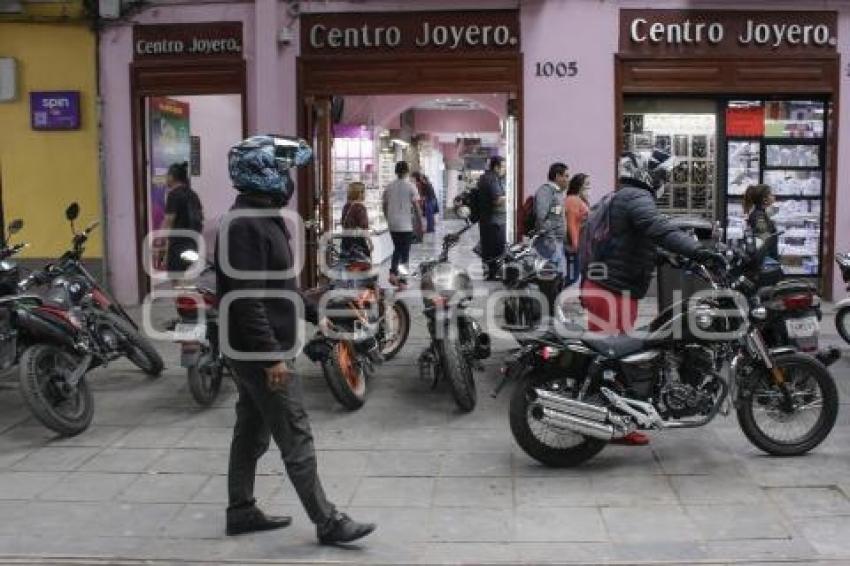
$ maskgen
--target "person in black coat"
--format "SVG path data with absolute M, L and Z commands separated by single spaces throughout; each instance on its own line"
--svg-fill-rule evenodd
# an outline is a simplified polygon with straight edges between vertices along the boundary
M 267 516 L 257 507 L 253 492 L 258 459 L 267 451 L 271 438 L 277 444 L 293 487 L 312 522 L 316 525 L 319 542 L 326 544 L 350 542 L 374 531 L 375 524 L 359 524 L 340 512 L 328 501 L 318 476 L 315 450 L 309 420 L 304 406 L 301 381 L 292 364 L 297 345 L 298 303 L 304 304 L 304 318 L 315 323 L 319 317 L 314 306 L 299 298 L 293 267 L 293 258 L 289 243 L 290 235 L 281 215 L 275 213 L 287 204 L 293 189 L 287 168 L 309 161 L 310 151 L 303 142 L 270 136 L 254 136 L 233 147 L 229 154 L 229 172 L 235 188 L 240 192 L 232 209 L 222 221 L 216 244 L 216 268 L 217 290 L 221 303 L 221 346 L 234 371 L 234 379 L 239 395 L 236 407 L 236 421 L 230 450 L 226 531 L 228 535 L 287 527 L 292 518 Z M 288 292 L 289 297 L 274 296 Z
M 498 274 L 498 267 L 492 260 L 501 256 L 504 252 L 506 241 L 506 226 L 507 222 L 506 195 L 503 179 L 505 172 L 504 157 L 495 156 L 490 159 L 488 169 L 479 179 L 478 186 L 481 212 L 479 222 L 479 228 L 481 247 L 481 255 L 484 262 L 488 280 L 496 279 Z
M 751 185 L 746 189 L 743 200 L 744 213 L 747 217 L 747 225 L 754 236 L 762 240 L 767 247 L 765 256 L 779 262 L 778 239 L 775 235 L 777 228 L 771 217 L 771 213 L 775 200 L 770 186 L 763 184 Z

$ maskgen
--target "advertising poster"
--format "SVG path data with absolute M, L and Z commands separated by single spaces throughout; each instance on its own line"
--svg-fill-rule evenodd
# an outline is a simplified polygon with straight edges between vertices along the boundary
M 163 220 L 167 192 L 166 177 L 169 165 L 191 160 L 189 104 L 167 98 L 153 97 L 149 100 L 148 113 L 148 125 L 150 145 L 149 150 L 149 190 L 148 194 L 149 230 L 159 229 Z

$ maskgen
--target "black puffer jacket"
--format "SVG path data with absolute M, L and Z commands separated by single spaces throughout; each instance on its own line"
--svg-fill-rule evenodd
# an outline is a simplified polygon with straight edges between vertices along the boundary
M 623 293 L 628 292 L 634 297 L 640 299 L 646 295 L 656 264 L 656 245 L 689 258 L 694 257 L 700 246 L 698 242 L 678 228 L 665 216 L 658 211 L 653 194 L 648 189 L 624 185 L 616 193 L 611 205 L 610 225 L 613 239 L 611 250 L 602 262 L 606 269 L 588 269 L 587 278 L 606 288 Z

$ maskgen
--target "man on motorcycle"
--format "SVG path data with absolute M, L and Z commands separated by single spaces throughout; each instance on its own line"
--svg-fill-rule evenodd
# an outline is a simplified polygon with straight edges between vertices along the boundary
M 266 516 L 256 505 L 253 492 L 257 461 L 268 448 L 271 436 L 279 448 L 289 477 L 310 519 L 316 524 L 319 541 L 325 544 L 351 542 L 374 531 L 375 524 L 359 524 L 340 512 L 327 499 L 318 476 L 315 451 L 308 417 L 303 403 L 301 382 L 285 352 L 294 348 L 296 342 L 297 314 L 293 300 L 273 296 L 275 292 L 298 292 L 294 276 L 280 275 L 293 267 L 288 230 L 278 211 L 288 203 L 294 189 L 287 169 L 308 162 L 312 153 L 303 142 L 274 136 L 253 136 L 234 146 L 229 152 L 229 173 L 238 194 L 228 219 L 223 221 L 216 245 L 216 269 L 218 294 L 223 301 L 230 292 L 261 292 L 260 296 L 239 297 L 220 313 L 222 328 L 226 327 L 229 344 L 222 344 L 242 354 L 262 354 L 265 361 L 230 360 L 239 396 L 236 406 L 236 420 L 230 454 L 228 477 L 229 502 L 226 525 L 228 535 L 287 527 L 292 518 Z M 304 300 L 306 319 L 316 322 L 316 309 Z
M 588 328 L 592 331 L 627 332 L 633 328 L 637 315 L 638 301 L 646 295 L 656 264 L 656 246 L 702 262 L 718 258 L 719 254 L 703 247 L 695 240 L 679 229 L 657 210 L 656 201 L 663 193 L 665 183 L 676 164 L 675 159 L 666 152 L 655 150 L 648 156 L 632 152 L 623 153 L 619 163 L 619 177 L 620 185 L 609 202 L 607 216 L 607 238 L 593 250 L 593 262 L 583 268 L 582 302 L 589 315 Z M 650 441 L 643 433 L 635 432 L 622 439 L 626 444 L 645 445 Z

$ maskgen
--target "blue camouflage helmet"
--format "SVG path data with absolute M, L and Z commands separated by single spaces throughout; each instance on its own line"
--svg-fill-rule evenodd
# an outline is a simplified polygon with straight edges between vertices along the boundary
M 228 156 L 229 173 L 234 186 L 238 191 L 254 191 L 268 193 L 281 193 L 291 190 L 291 181 L 288 173 L 288 169 L 309 163 L 312 157 L 312 151 L 305 141 L 292 137 L 273 135 L 257 135 L 245 139 L 230 149 Z

